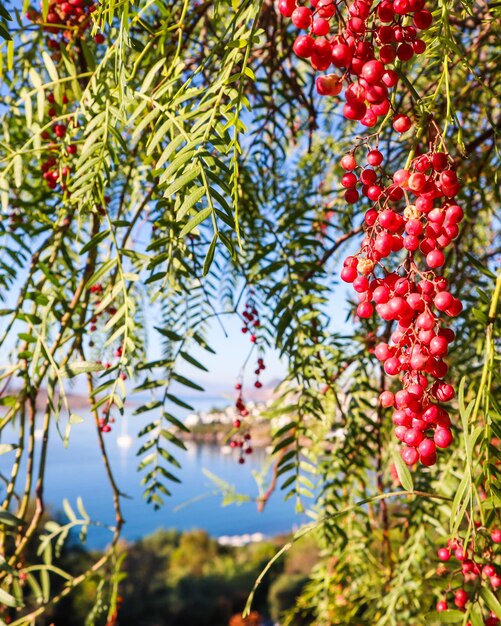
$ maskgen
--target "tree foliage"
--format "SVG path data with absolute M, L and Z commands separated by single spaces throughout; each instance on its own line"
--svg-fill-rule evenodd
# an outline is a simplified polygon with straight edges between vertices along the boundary
M 161 507 L 172 481 L 183 480 L 179 409 L 187 408 L 179 389 L 202 391 L 198 383 L 181 374 L 184 362 L 204 371 L 199 355 L 214 350 L 207 340 L 209 325 L 223 313 L 240 316 L 244 295 L 253 289 L 260 308 L 259 349 L 277 349 L 288 366 L 270 415 L 291 418 L 274 436 L 277 485 L 315 518 L 312 528 L 322 552 L 287 624 L 303 613 L 316 625 L 440 623 L 433 609 L 442 581 L 434 575 L 436 547 L 461 534 L 483 546 L 484 528 L 499 527 L 499 367 L 496 345 L 501 277 L 496 275 L 496 248 L 500 117 L 499 100 L 499 5 L 441 0 L 433 7 L 434 24 L 426 33 L 427 52 L 410 65 L 395 94 L 400 106 L 418 118 L 432 119 L 453 153 L 463 185 L 460 200 L 466 216 L 446 261 L 449 283 L 467 306 L 455 323 L 456 341 L 448 360 L 458 388 L 454 448 L 433 468 L 419 470 L 411 477 L 396 460 L 391 421 L 375 400 L 391 383 L 372 354 L 376 339 L 391 335 L 391 322 L 381 329 L 374 320 L 354 320 L 349 336 L 332 329 L 346 309 L 337 286 L 341 255 L 353 249 L 364 225 L 360 205 L 347 204 L 340 193 L 341 158 L 360 129 L 343 125 L 339 99 L 316 96 L 312 70 L 291 53 L 295 34 L 270 0 L 121 3 L 103 0 L 82 26 L 50 32 L 49 2 L 39 7 L 0 6 L 0 55 L 2 79 L 0 196 L 2 211 L 0 253 L 2 382 L 0 432 L 15 432 L 17 440 L 1 435 L 0 453 L 10 455 L 0 511 L 0 600 L 12 625 L 29 624 L 93 576 L 103 576 L 91 623 L 115 623 L 121 562 L 116 549 L 122 526 L 121 494 L 107 456 L 105 434 L 110 417 L 120 414 L 132 390 L 152 395 L 136 412 L 152 415 L 138 440 L 140 474 L 149 503 Z M 72 527 L 85 532 L 91 523 L 83 503 L 66 507 L 67 520 L 61 523 L 44 519 L 44 481 L 49 437 L 69 438 L 81 418 L 72 411 L 67 395 L 74 379 L 86 382 L 98 441 L 113 494 L 115 514 L 110 549 L 79 575 L 70 575 L 53 564 Z M 383 122 L 377 138 L 394 170 L 404 166 L 417 138 L 405 135 L 397 143 L 391 124 Z M 501 618 L 499 604 L 487 591 L 459 617 L 451 610 L 449 620 L 478 625 L 491 610 Z M 36 436 L 38 397 L 47 389 L 40 440 Z M 162 359 L 151 361 L 148 345 L 162 342 Z M 25 553 L 36 538 L 37 557 L 27 566 Z M 152 329 L 146 321 L 153 306 L 162 322 Z

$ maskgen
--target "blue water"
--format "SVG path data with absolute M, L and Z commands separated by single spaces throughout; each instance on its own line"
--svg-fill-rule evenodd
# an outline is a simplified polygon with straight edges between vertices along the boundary
M 258 532 L 270 536 L 290 531 L 306 519 L 294 513 L 294 502 L 283 502 L 283 492 L 278 491 L 272 496 L 263 513 L 258 513 L 255 501 L 222 507 L 222 497 L 214 483 L 204 473 L 204 469 L 235 486 L 237 492 L 256 498 L 259 494 L 254 474 L 270 466 L 268 455 L 259 449 L 247 457 L 245 465 L 239 465 L 235 455 L 223 455 L 218 445 L 187 443 L 187 452 L 170 445 L 169 450 L 182 465 L 182 469 L 167 467 L 182 480 L 182 484 L 166 483 L 173 496 L 166 498 L 164 506 L 157 512 L 143 499 L 143 488 L 140 484 L 142 474 L 136 471 L 139 459 L 136 455 L 139 446 L 134 436 L 149 421 L 146 415 L 134 416 L 129 410 L 124 417 L 118 416 L 112 432 L 105 435 L 109 457 L 119 489 L 129 497 L 121 499 L 125 523 L 122 536 L 131 542 L 160 528 L 176 528 L 180 530 L 203 528 L 213 536 L 252 534 Z M 95 428 L 90 415 L 79 412 L 85 421 L 72 427 L 69 444 L 66 449 L 54 427 L 51 431 L 45 485 L 45 500 L 52 512 L 60 512 L 65 497 L 75 509 L 77 496 L 81 497 L 84 505 L 92 520 L 105 525 L 114 525 L 114 514 L 111 492 L 97 445 Z M 111 539 L 111 531 L 102 527 L 91 527 L 87 542 L 90 547 L 103 547 Z M 215 406 L 224 406 L 224 399 L 206 398 L 189 402 L 199 411 Z M 0 456 L 0 472 L 5 475 L 9 473 L 13 452 Z M 134 440 L 130 449 L 117 446 L 118 436 L 130 434 Z M 3 444 L 13 442 L 12 435 L 5 431 L 2 437 Z M 181 410 L 176 415 L 184 417 Z

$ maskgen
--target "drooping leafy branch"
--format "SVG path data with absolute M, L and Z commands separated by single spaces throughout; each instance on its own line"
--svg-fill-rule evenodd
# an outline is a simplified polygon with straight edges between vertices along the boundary
M 340 191 L 343 171 L 338 162 L 360 129 L 341 130 L 340 101 L 317 96 L 311 68 L 291 55 L 295 35 L 270 0 L 189 3 L 102 2 L 77 25 L 50 2 L 30 9 L 30 21 L 9 8 L 11 40 L 0 42 L 3 100 L 0 149 L 0 284 L 5 307 L 1 312 L 1 434 L 14 432 L 0 452 L 13 460 L 2 479 L 0 597 L 15 625 L 28 624 L 98 571 L 103 578 L 100 609 L 113 624 L 119 563 L 114 550 L 122 525 L 121 486 L 116 484 L 106 451 L 106 434 L 122 412 L 131 389 L 152 395 L 136 412 L 152 415 L 137 445 L 146 500 L 160 507 L 172 481 L 182 480 L 181 410 L 190 409 L 179 389 L 200 390 L 199 382 L 183 374 L 186 363 L 203 372 L 210 325 L 225 314 L 240 315 L 242 292 L 253 287 L 261 307 L 260 349 L 278 350 L 288 367 L 269 415 L 290 418 L 275 434 L 275 478 L 260 507 L 273 497 L 275 485 L 323 520 L 317 533 L 323 554 L 294 612 L 313 611 L 318 624 L 353 623 L 388 624 L 415 623 L 430 607 L 430 552 L 459 530 L 475 538 L 476 514 L 485 528 L 494 525 L 501 497 L 496 486 L 499 430 L 495 345 L 499 284 L 493 271 L 497 255 L 493 245 L 499 191 L 492 173 L 499 164 L 496 142 L 499 131 L 499 70 L 495 42 L 496 6 L 440 2 L 434 10 L 434 23 L 425 35 L 426 61 L 407 64 L 393 103 L 436 124 L 436 134 L 456 149 L 465 218 L 447 258 L 450 285 L 460 291 L 467 310 L 456 322 L 457 341 L 449 357 L 456 381 L 465 378 L 455 426 L 458 445 L 439 467 L 410 477 L 396 460 L 398 473 L 406 490 L 440 495 L 440 504 L 422 497 L 386 499 L 397 480 L 390 422 L 374 399 L 392 383 L 371 354 L 377 340 L 391 337 L 392 323 L 380 328 L 371 320 L 357 321 L 336 288 L 341 255 L 352 251 L 364 223 L 359 207 L 345 202 Z M 113 494 L 115 517 L 110 551 L 84 574 L 70 579 L 58 569 L 55 545 L 71 525 L 90 525 L 85 509 L 58 528 L 45 518 L 44 488 L 49 436 L 69 437 L 81 418 L 73 413 L 67 390 L 73 380 L 85 382 L 99 446 Z M 418 143 L 414 135 L 397 142 L 386 120 L 376 135 L 391 168 L 403 167 Z M 36 413 L 45 388 L 48 396 L 42 420 L 42 440 L 35 437 Z M 25 564 L 26 549 L 35 538 L 43 548 L 37 563 Z M 350 330 L 340 333 L 335 323 L 349 311 Z M 361 500 L 367 503 L 340 518 L 336 513 Z M 162 342 L 161 358 L 151 359 L 149 345 Z M 476 626 L 478 604 L 464 614 Z M 5 37 L 6 14 L 1 10 L 0 36 Z

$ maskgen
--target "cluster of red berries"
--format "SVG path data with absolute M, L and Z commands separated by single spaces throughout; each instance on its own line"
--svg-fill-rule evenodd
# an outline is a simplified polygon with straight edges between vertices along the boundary
M 384 174 L 368 167 L 361 171 L 362 192 L 376 203 L 365 214 L 366 234 L 359 253 L 346 259 L 341 274 L 342 280 L 352 284 L 359 297 L 357 315 L 361 318 L 371 318 L 375 311 L 384 321 L 399 323 L 389 343 L 379 343 L 375 349 L 375 355 L 384 365 L 385 372 L 391 376 L 400 375 L 403 388 L 395 394 L 385 390 L 380 397 L 381 405 L 394 408 L 395 436 L 406 445 L 401 452 L 405 462 L 411 466 L 419 460 L 428 467 L 436 462 L 436 448 L 448 448 L 452 442 L 449 414 L 439 405 L 453 399 L 455 390 L 443 380 L 449 369 L 443 360 L 455 335 L 451 329 L 444 327 L 440 316 L 456 317 L 462 310 L 461 302 L 449 292 L 447 279 L 434 272 L 445 263 L 444 250 L 459 233 L 458 223 L 463 219 L 463 212 L 454 199 L 459 190 L 459 184 L 448 155 L 442 152 L 432 152 L 415 157 L 409 168 L 396 171 L 390 184 L 385 183 Z M 350 179 L 345 185 L 359 182 L 354 170 L 358 167 L 354 155 L 350 153 L 340 161 Z M 399 266 L 392 272 L 382 265 L 383 259 L 401 251 Z M 383 163 L 378 150 L 370 150 L 367 156 L 368 162 L 374 165 Z M 421 256 L 427 269 L 420 269 L 418 260 Z M 397 207 L 401 199 L 406 206 Z
M 379 399 L 384 407 L 394 407 L 395 436 L 404 443 L 401 453 L 406 464 L 413 465 L 418 461 L 427 466 L 435 464 L 437 448 L 447 448 L 453 440 L 448 412 L 440 405 L 454 398 L 454 390 L 444 379 L 448 369 L 443 359 L 455 334 L 443 325 L 440 314 L 456 318 L 463 306 L 448 290 L 448 281 L 434 272 L 445 264 L 444 251 L 458 235 L 463 212 L 454 199 L 460 188 L 452 159 L 444 152 L 438 151 L 436 140 L 425 154 L 419 154 L 404 168 L 389 176 L 383 168 L 384 155 L 378 149 L 367 146 L 366 163 L 358 165 L 355 153 L 360 144 L 340 160 L 345 173 L 341 179 L 346 201 L 352 204 L 364 196 L 374 205 L 365 213 L 366 234 L 359 252 L 345 260 L 340 278 L 352 284 L 359 297 L 357 316 L 369 319 L 375 312 L 385 321 L 399 323 L 389 343 L 381 343 L 375 347 L 376 357 L 384 363 L 385 372 L 391 376 L 400 375 L 403 388 L 395 394 L 385 390 Z M 311 7 L 301 5 L 295 0 L 279 0 L 278 8 L 297 28 L 309 31 L 295 40 L 294 49 L 298 56 L 309 59 L 314 69 L 325 71 L 332 65 L 345 70 L 341 76 L 334 74 L 317 77 L 317 91 L 322 95 L 339 95 L 346 81 L 344 116 L 370 127 L 390 112 L 389 90 L 397 85 L 398 75 L 390 65 L 407 61 L 427 48 L 417 34 L 432 24 L 432 14 L 424 8 L 424 0 L 354 0 L 346 6 L 333 0 L 312 0 Z M 393 129 L 399 133 L 407 132 L 413 124 L 407 115 L 393 110 Z M 388 269 L 382 261 L 394 254 L 398 255 L 398 263 Z
M 60 49 L 60 45 L 81 38 L 85 30 L 89 29 L 92 25 L 91 15 L 97 8 L 97 4 L 90 0 L 50 0 L 46 20 L 44 20 L 40 11 L 30 8 L 25 16 L 32 21 L 41 24 L 44 30 L 51 35 L 47 40 L 47 44 L 50 49 L 57 51 Z M 100 33 L 94 37 L 96 43 L 103 43 L 105 39 L 104 35 Z
M 93 305 L 96 312 L 90 320 L 90 331 L 94 332 L 98 330 L 98 325 L 99 319 L 106 315 L 110 318 L 114 315 L 117 311 L 115 307 L 107 307 L 101 311 L 98 310 L 101 304 L 101 296 L 104 290 L 103 284 L 97 283 L 92 285 L 89 290 L 93 297 Z
M 246 418 L 249 414 L 243 396 L 242 383 L 237 381 L 235 388 L 238 393 L 235 404 L 235 406 L 238 416 L 233 422 L 234 432 L 230 440 L 230 446 L 239 450 L 239 457 L 238 462 L 242 465 L 245 461 L 245 456 L 254 452 L 250 442 L 251 436 L 248 427 L 244 428 L 241 418 Z M 254 289 L 250 288 L 248 294 L 244 309 L 241 315 L 243 322 L 242 333 L 246 334 L 250 332 L 250 342 L 257 345 L 257 330 L 261 325 Z M 262 371 L 266 369 L 263 358 L 258 356 L 256 367 L 254 371 L 256 378 L 253 385 L 258 389 L 263 386 L 259 378 Z M 245 367 L 256 345 L 252 345 L 250 352 L 245 361 L 242 371 Z
M 245 455 L 252 454 L 253 450 L 251 443 L 251 435 L 248 429 L 243 428 L 243 424 L 241 418 L 236 418 L 233 423 L 234 432 L 230 440 L 230 447 L 239 450 L 239 455 L 238 462 L 242 465 L 245 461 Z M 242 387 L 242 383 L 238 383 L 234 386 L 238 393 L 237 398 L 235 403 L 235 407 L 240 417 L 246 418 L 249 414 L 243 398 Z
M 437 602 L 436 610 L 440 612 L 446 611 L 449 607 L 447 599 L 448 594 L 453 594 L 453 604 L 460 610 L 464 610 L 468 602 L 473 602 L 477 599 L 481 585 L 488 584 L 496 595 L 501 585 L 501 577 L 497 568 L 501 559 L 501 550 L 497 547 L 501 542 L 501 529 L 495 529 L 488 532 L 484 529 L 477 534 L 476 541 L 482 541 L 482 550 L 475 553 L 472 540 L 466 549 L 461 538 L 450 540 L 447 545 L 438 550 L 438 559 L 442 562 L 437 569 L 437 574 L 443 577 L 448 573 L 451 577 L 451 583 L 445 593 L 446 597 Z M 497 626 L 501 621 L 492 611 L 484 621 L 485 626 Z M 463 580 L 457 585 L 453 580 L 459 576 Z M 447 567 L 444 563 L 449 563 L 453 568 Z M 467 622 L 467 626 L 471 626 L 471 622 Z
M 47 158 L 42 161 L 41 167 L 42 175 L 50 189 L 56 189 L 59 185 L 62 191 L 66 190 L 71 170 L 71 161 L 77 152 L 77 148 L 76 144 L 67 142 L 66 138 L 68 126 L 60 121 L 55 121 L 52 125 L 51 129 L 42 131 L 41 136 L 43 140 L 48 142 L 47 147 Z M 63 94 L 58 102 L 54 93 L 49 93 L 47 99 L 47 114 L 50 119 L 57 118 L 67 113 L 67 107 L 69 100 L 67 95 Z
M 334 0 L 310 0 L 311 7 L 302 5 L 296 0 L 279 0 L 278 8 L 283 17 L 289 17 L 294 25 L 308 33 L 297 37 L 294 44 L 294 51 L 301 58 L 308 59 L 315 70 L 324 71 L 333 66 L 344 71 L 340 76 L 334 73 L 317 77 L 316 85 L 319 95 L 339 95 L 346 81 L 344 114 L 346 118 L 360 121 L 364 126 L 373 127 L 379 118 L 386 116 L 390 109 L 389 90 L 397 84 L 399 74 L 387 66 L 408 61 L 416 54 L 422 54 L 426 48 L 425 42 L 419 38 L 418 32 L 428 29 L 433 22 L 432 14 L 424 8 L 425 0 L 382 0 L 375 4 L 368 0 L 355 0 L 347 4 L 347 10 L 343 16 L 345 4 Z M 394 118 L 394 125 L 401 133 L 410 128 L 410 119 L 401 115 Z
M 75 127 L 79 124 L 72 117 L 69 109 L 70 99 L 66 93 L 49 93 L 47 99 L 47 113 L 49 120 L 53 120 L 50 129 L 46 129 L 41 132 L 41 139 L 48 142 L 46 147 L 48 154 L 41 166 L 42 175 L 50 189 L 55 190 L 59 185 L 62 191 L 66 190 L 71 172 L 71 162 L 77 152 L 77 145 L 68 141 L 69 123 Z M 26 15 L 28 19 L 40 25 L 49 35 L 47 43 L 51 56 L 55 62 L 59 62 L 61 58 L 60 47 L 69 42 L 81 39 L 84 33 L 92 24 L 91 14 L 97 9 L 97 5 L 91 0 L 50 0 L 46 20 L 39 11 L 30 8 Z M 100 33 L 94 37 L 95 43 L 103 43 L 105 39 L 104 35 Z M 70 47 L 66 47 L 66 53 L 76 56 L 76 52 Z M 62 118 L 70 119 L 70 123 L 60 121 Z
M 262 387 L 262 383 L 260 382 L 259 377 L 262 371 L 266 369 L 266 367 L 264 363 L 264 359 L 260 356 L 257 361 L 257 366 L 255 372 L 254 372 L 256 376 L 256 380 L 253 385 L 257 388 L 261 388 Z
M 115 422 L 115 418 L 110 414 L 111 410 L 111 405 L 108 401 L 103 408 L 102 416 L 98 420 L 98 425 L 101 432 L 106 433 L 111 432 L 112 428 L 110 425 Z
M 243 324 L 241 331 L 243 334 L 250 333 L 250 339 L 251 343 L 256 343 L 257 339 L 256 332 L 260 325 L 260 320 L 255 298 L 255 290 L 250 289 L 243 313 L 242 312 Z

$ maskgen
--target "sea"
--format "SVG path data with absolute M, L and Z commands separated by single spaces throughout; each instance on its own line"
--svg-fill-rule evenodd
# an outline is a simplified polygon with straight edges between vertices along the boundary
M 180 470 L 167 463 L 168 468 L 181 482 L 164 481 L 170 493 L 158 511 L 145 501 L 141 480 L 147 471 L 137 472 L 139 462 L 137 433 L 154 417 L 154 412 L 138 415 L 131 409 L 117 416 L 111 432 L 105 434 L 107 450 L 115 479 L 123 496 L 121 502 L 125 523 L 121 537 L 132 542 L 161 529 L 177 529 L 181 531 L 203 529 L 221 542 L 235 545 L 293 531 L 308 520 L 305 514 L 296 513 L 293 499 L 285 501 L 283 492 L 277 487 L 262 513 L 258 511 L 256 499 L 269 485 L 272 464 L 269 451 L 258 448 L 245 458 L 245 464 L 238 464 L 238 453 L 225 451 L 217 444 L 185 442 L 187 451 L 170 444 L 168 449 L 182 465 Z M 81 503 L 92 522 L 86 540 L 88 548 L 103 549 L 111 539 L 114 514 L 111 491 L 97 444 L 94 422 L 90 414 L 78 411 L 84 421 L 72 425 L 69 440 L 66 447 L 54 424 L 51 428 L 46 469 L 44 497 L 50 511 L 58 520 L 65 521 L 65 499 L 80 519 L 77 503 Z M 223 398 L 206 396 L 202 398 L 185 398 L 195 411 L 178 410 L 176 416 L 183 420 L 189 413 L 224 407 L 228 401 Z M 4 480 L 11 472 L 14 451 L 0 455 L 0 473 Z M 13 430 L 4 429 L 0 443 L 14 443 Z M 0 485 L 0 497 L 4 495 L 5 487 L 3 479 Z M 60 427 L 63 432 L 67 418 L 62 417 Z

